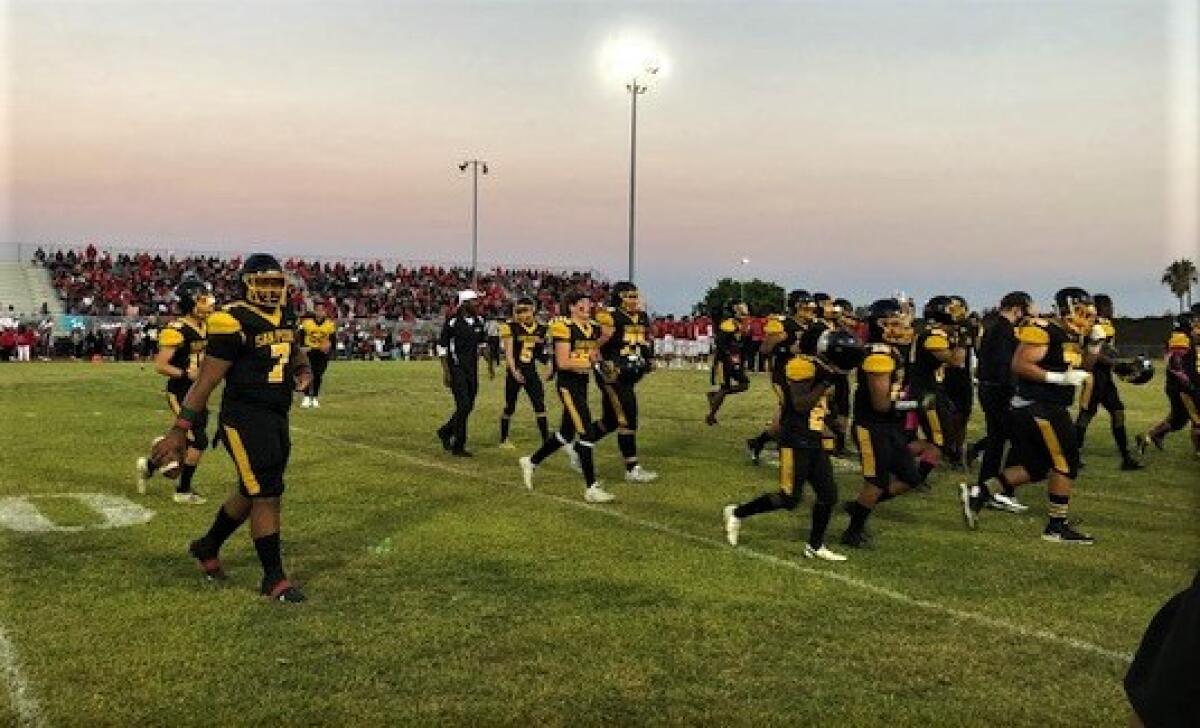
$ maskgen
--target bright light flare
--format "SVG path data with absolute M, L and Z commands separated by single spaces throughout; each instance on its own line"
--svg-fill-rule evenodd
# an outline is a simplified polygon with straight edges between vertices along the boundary
M 663 76 L 667 70 L 666 58 L 657 48 L 651 39 L 641 34 L 627 32 L 612 37 L 602 47 L 599 57 L 600 72 L 609 82 L 626 83 L 636 77 L 642 83 L 656 76 Z

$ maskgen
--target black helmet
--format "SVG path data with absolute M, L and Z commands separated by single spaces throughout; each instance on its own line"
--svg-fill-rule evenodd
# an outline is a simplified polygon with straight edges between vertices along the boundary
M 1124 381 L 1132 384 L 1139 385 L 1150 382 L 1154 375 L 1154 365 L 1146 356 L 1139 356 L 1129 361 L 1116 363 L 1113 368 L 1114 372 Z
M 627 384 L 635 384 L 642 379 L 648 369 L 648 365 L 646 359 L 639 353 L 635 353 L 621 356 L 617 359 L 618 380 Z
M 912 326 L 901 303 L 895 299 L 879 299 L 870 305 L 867 313 L 868 335 L 868 341 L 872 343 L 882 343 L 905 344 L 911 343 L 913 333 Z
M 1098 314 L 1108 318 L 1112 318 L 1114 311 L 1114 302 L 1110 295 L 1102 293 L 1098 293 L 1093 298 L 1094 303 Z
M 828 329 L 821 334 L 816 345 L 816 353 L 817 357 L 834 368 L 842 372 L 847 372 L 859 366 L 865 357 L 866 353 L 863 343 L 854 335 L 844 330 L 836 329 Z
M 1084 289 L 1077 287 L 1066 287 L 1058 291 L 1055 295 L 1055 307 L 1058 315 L 1069 329 L 1079 335 L 1087 334 L 1095 323 L 1096 311 L 1090 294 Z
M 284 303 L 288 285 L 288 280 L 283 267 L 275 257 L 268 254 L 257 253 L 249 256 L 243 264 L 240 275 L 241 295 L 248 303 L 265 308 L 278 308 Z
M 610 292 L 609 301 L 609 306 L 615 309 L 620 309 L 631 312 L 638 310 L 637 303 L 640 299 L 640 291 L 634 283 L 626 281 L 620 281 L 613 286 Z M 633 308 L 629 307 L 633 304 Z
M 213 311 L 214 301 L 209 286 L 193 274 L 187 274 L 175 289 L 174 293 L 181 315 L 194 315 L 201 318 L 205 317 Z
M 1181 313 L 1174 318 L 1174 325 L 1175 329 L 1190 332 L 1194 319 L 1191 313 Z
M 792 291 L 788 294 L 787 301 L 787 307 L 789 315 L 803 315 L 803 317 L 808 318 L 814 317 L 817 309 L 816 303 L 813 298 L 807 290 L 797 289 Z
M 797 349 L 800 353 L 815 356 L 820 338 L 825 332 L 829 331 L 831 327 L 829 323 L 823 320 L 816 320 L 807 326 L 803 331 L 797 343 Z
M 955 305 L 953 300 L 950 296 L 942 295 L 938 295 L 929 299 L 924 306 L 922 314 L 924 319 L 946 325 L 952 325 L 956 322 L 954 312 Z

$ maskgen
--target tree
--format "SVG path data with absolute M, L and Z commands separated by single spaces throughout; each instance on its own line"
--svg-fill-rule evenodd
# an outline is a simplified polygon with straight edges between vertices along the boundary
M 1160 282 L 1169 288 L 1172 294 L 1178 298 L 1180 312 L 1184 311 L 1185 307 L 1192 304 L 1191 288 L 1200 281 L 1195 264 L 1190 259 L 1181 259 L 1171 263 L 1164 271 Z
M 786 304 L 786 293 L 782 286 L 774 282 L 760 280 L 756 278 L 749 281 L 738 281 L 728 277 L 718 280 L 706 293 L 703 300 L 694 306 L 693 313 L 710 315 L 719 319 L 724 302 L 736 299 L 742 299 L 748 304 L 751 314 L 757 316 L 782 312 Z

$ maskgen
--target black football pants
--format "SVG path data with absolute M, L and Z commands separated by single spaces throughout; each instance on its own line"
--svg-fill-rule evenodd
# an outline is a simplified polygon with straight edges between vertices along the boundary
M 455 410 L 439 431 L 450 436 L 453 440 L 453 446 L 456 451 L 465 449 L 467 438 L 467 426 L 469 417 L 473 409 L 478 391 L 478 371 L 452 365 L 449 369 L 451 380 L 451 389 L 455 404 Z

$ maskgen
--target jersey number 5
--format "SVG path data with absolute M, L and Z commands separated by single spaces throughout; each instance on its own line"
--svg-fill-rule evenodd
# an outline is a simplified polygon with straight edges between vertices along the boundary
M 275 384 L 283 382 L 285 369 L 290 357 L 292 345 L 287 343 L 271 344 L 271 356 L 276 362 L 275 366 L 271 369 L 268 375 L 268 382 Z

